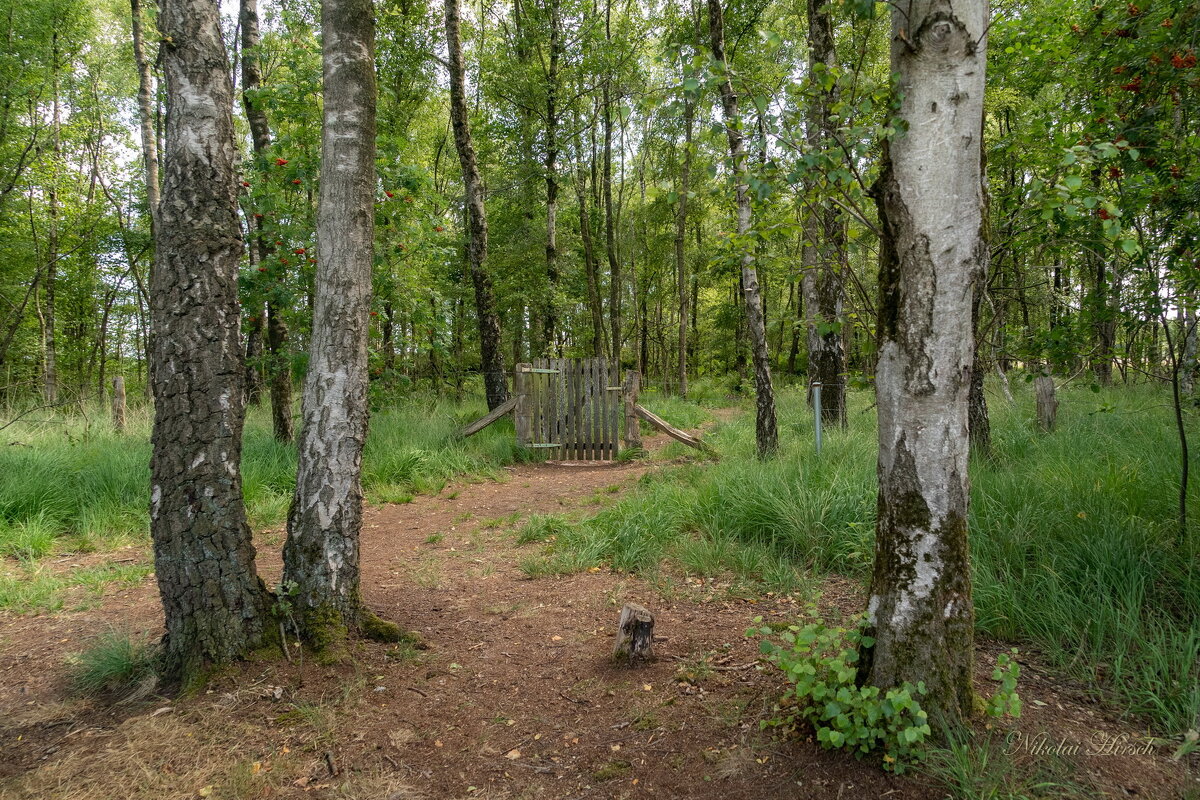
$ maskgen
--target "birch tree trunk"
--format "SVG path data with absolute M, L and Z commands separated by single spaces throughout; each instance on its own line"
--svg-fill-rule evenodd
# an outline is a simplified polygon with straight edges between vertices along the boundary
M 374 67 L 374 12 L 371 0 L 323 0 L 321 7 L 324 113 L 317 227 L 318 257 L 310 361 L 304 388 L 296 490 L 288 517 L 288 535 L 284 548 L 284 583 L 295 590 L 290 600 L 303 637 L 317 651 L 337 658 L 351 630 L 375 633 L 377 621 L 363 606 L 360 594 L 359 541 L 362 518 L 361 464 L 368 423 L 367 345 L 374 229 L 376 98 Z
M 868 632 L 875 644 L 863 650 L 859 678 L 882 688 L 923 681 L 928 693 L 919 699 L 932 718 L 955 724 L 972 710 L 973 614 L 967 534 L 968 506 L 968 398 L 973 350 L 971 306 L 974 283 L 984 275 L 988 255 L 985 242 L 979 137 L 984 95 L 986 0 L 906 0 L 892 12 L 891 63 L 902 99 L 899 111 L 909 130 L 889 143 L 874 194 L 883 227 L 880 264 L 879 356 L 876 373 L 879 427 L 879 486 L 875 561 L 868 611 Z
M 261 40 L 256 0 L 241 0 L 239 12 L 239 24 L 241 31 L 242 102 L 251 133 L 252 146 L 260 168 L 264 166 L 261 162 L 272 141 L 268 117 L 255 95 L 261 87 L 262 79 L 259 63 L 259 48 Z M 293 390 L 290 360 L 287 351 L 288 327 L 279 304 L 269 298 L 267 302 L 267 343 L 268 355 L 266 367 L 272 412 L 273 432 L 278 441 L 289 444 L 294 440 L 294 427 L 292 418 Z M 259 261 L 265 264 L 273 249 L 263 233 L 263 221 L 257 218 L 254 222 Z
M 139 0 L 131 0 L 131 12 L 133 48 L 139 83 L 137 98 L 139 113 L 139 125 L 144 165 L 144 176 L 153 232 L 160 200 L 158 147 L 154 124 L 155 117 L 154 98 L 155 91 L 151 64 L 145 52 L 145 39 L 142 30 L 142 14 Z
M 166 121 L 163 189 L 156 234 L 157 262 L 151 278 L 154 425 L 152 439 L 150 512 L 156 576 L 165 613 L 164 670 L 168 678 L 187 682 L 200 676 L 206 665 L 236 659 L 262 642 L 271 597 L 255 571 L 255 553 L 243 506 L 240 467 L 244 405 L 237 282 L 242 245 L 236 202 L 233 97 L 216 0 L 162 0 L 160 18 L 162 62 L 169 102 Z
M 756 397 L 756 439 L 758 456 L 765 457 L 775 452 L 778 445 L 777 423 L 767 344 L 764 313 L 752 247 L 745 246 L 741 264 L 741 281 L 755 377 Z M 736 189 L 737 211 L 737 234 L 745 237 L 752 228 L 752 213 L 746 171 L 746 157 L 737 100 L 730 78 L 730 69 L 725 56 L 723 9 L 720 0 L 708 0 L 710 30 L 713 58 L 722 65 L 722 79 L 720 91 Z
M 841 277 L 846 268 L 844 261 L 845 245 L 844 223 L 836 205 L 819 198 L 806 218 L 805 271 L 802 286 L 806 333 L 808 373 L 810 381 L 822 382 L 822 420 L 845 428 L 847 422 L 845 400 L 845 369 L 846 357 Z M 835 64 L 834 40 L 829 4 L 822 0 L 807 0 L 808 35 L 812 61 L 827 69 Z M 815 151 L 830 146 L 836 127 L 831 115 L 835 98 L 835 88 L 825 89 L 814 79 L 815 92 L 806 125 L 808 144 Z
M 467 255 L 474 288 L 481 350 L 481 363 L 489 411 L 507 402 L 508 396 L 501 340 L 500 322 L 496 309 L 491 277 L 486 269 L 488 230 L 482 185 L 469 125 L 465 93 L 465 73 L 461 44 L 458 0 L 445 0 L 445 14 L 450 82 L 450 112 L 456 146 L 463 175 L 468 222 Z

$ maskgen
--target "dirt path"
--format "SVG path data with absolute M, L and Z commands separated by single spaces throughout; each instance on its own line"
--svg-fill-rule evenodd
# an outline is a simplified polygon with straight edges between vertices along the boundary
M 422 634 L 428 650 L 359 643 L 352 663 L 334 667 L 273 661 L 250 663 L 216 677 L 204 695 L 175 701 L 158 698 L 118 708 L 64 698 L 62 662 L 65 656 L 103 625 L 118 623 L 153 632 L 161 625 L 152 582 L 113 595 L 90 611 L 38 617 L 0 617 L 0 798 L 578 798 L 935 798 L 944 794 L 918 778 L 888 776 L 874 765 L 797 740 L 778 740 L 758 728 L 781 689 L 777 675 L 756 670 L 757 646 L 742 635 L 754 615 L 791 617 L 805 598 L 730 599 L 723 584 L 676 575 L 667 588 L 608 570 L 530 580 L 520 566 L 540 545 L 517 545 L 513 532 L 530 513 L 589 512 L 625 493 L 650 468 L 645 465 L 524 465 L 506 470 L 506 481 L 459 484 L 407 504 L 368 509 L 363 535 L 364 594 L 372 609 Z M 658 661 L 638 670 L 617 669 L 608 658 L 618 611 L 625 600 L 641 601 L 658 615 Z M 1156 760 L 1108 760 L 1097 767 L 1098 782 L 1153 798 L 1173 796 L 1178 773 Z M 862 604 L 852 583 L 833 581 L 828 600 L 852 610 Z M 278 552 L 263 550 L 261 568 L 269 581 L 278 574 Z M 1080 723 L 1106 724 L 1083 715 Z

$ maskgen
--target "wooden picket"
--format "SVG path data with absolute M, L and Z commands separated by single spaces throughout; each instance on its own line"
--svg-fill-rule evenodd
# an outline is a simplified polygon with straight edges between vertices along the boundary
M 622 385 L 618 368 L 601 358 L 581 359 L 542 359 L 516 365 L 512 398 L 461 430 L 462 437 L 474 435 L 508 413 L 513 413 L 517 441 L 522 446 L 544 450 L 551 460 L 616 460 L 620 454 L 619 437 L 623 422 L 626 448 L 641 450 L 639 420 L 643 420 L 680 442 L 703 451 L 713 459 L 719 455 L 702 439 L 677 429 L 637 403 L 641 375 L 631 370 Z
M 618 457 L 619 410 L 623 406 L 617 382 L 618 371 L 603 358 L 580 359 L 540 358 L 529 364 L 518 365 L 517 392 L 523 396 L 515 408 L 517 436 L 529 447 L 545 450 L 549 458 L 564 460 L 614 460 Z

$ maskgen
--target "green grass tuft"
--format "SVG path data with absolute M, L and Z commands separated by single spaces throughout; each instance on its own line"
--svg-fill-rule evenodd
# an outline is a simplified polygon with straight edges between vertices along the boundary
M 113 630 L 99 635 L 93 645 L 72 659 L 69 668 L 72 685 L 77 693 L 88 695 L 128 696 L 153 686 L 156 680 L 157 647 L 146 640 L 121 631 Z
M 517 533 L 517 544 L 525 544 L 550 541 L 568 530 L 570 526 L 570 522 L 562 516 L 556 515 L 531 514 Z

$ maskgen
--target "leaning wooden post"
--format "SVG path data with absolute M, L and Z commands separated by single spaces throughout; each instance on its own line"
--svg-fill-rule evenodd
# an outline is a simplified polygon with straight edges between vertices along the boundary
M 620 616 L 613 653 L 614 660 L 621 664 L 631 666 L 653 659 L 653 639 L 654 615 L 643 606 L 633 603 L 625 603 Z
M 1053 378 L 1043 375 L 1035 380 L 1037 419 L 1039 428 L 1045 432 L 1054 431 L 1058 404 L 1055 393 L 1055 386 Z
M 125 381 L 123 377 L 118 375 L 113 378 L 112 418 L 114 430 L 118 433 L 124 433 L 126 424 L 126 402 Z
M 514 413 L 514 424 L 517 443 L 523 446 L 528 446 L 531 440 L 530 408 L 528 399 L 530 378 L 528 370 L 532 367 L 527 363 L 520 363 L 515 366 L 514 377 L 514 391 L 517 401 Z
M 626 373 L 623 389 L 625 420 L 624 442 L 627 450 L 640 450 L 643 446 L 640 433 L 640 425 L 636 410 L 640 386 L 640 373 L 635 370 L 631 370 Z

